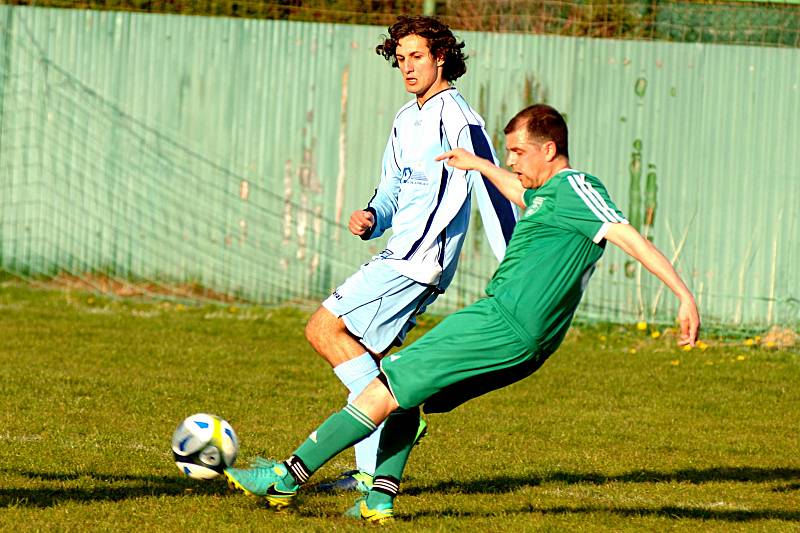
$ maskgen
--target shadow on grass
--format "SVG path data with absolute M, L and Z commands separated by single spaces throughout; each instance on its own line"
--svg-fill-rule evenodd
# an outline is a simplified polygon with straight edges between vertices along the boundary
M 64 502 L 122 501 L 128 499 L 155 496 L 231 496 L 222 480 L 198 481 L 182 477 L 108 474 L 93 472 L 42 472 L 0 468 L 0 473 L 10 476 L 24 477 L 34 483 L 40 482 L 40 486 L 28 487 L 0 487 L 0 508 L 19 507 L 45 508 Z M 403 492 L 410 495 L 421 495 L 431 493 L 484 494 L 500 494 L 547 483 L 583 484 L 684 482 L 698 484 L 713 482 L 762 482 L 783 481 L 788 483 L 771 490 L 785 492 L 800 490 L 800 468 L 719 467 L 706 469 L 688 469 L 671 472 L 639 470 L 617 475 L 594 473 L 555 472 L 544 476 L 496 476 L 463 481 L 451 480 L 405 488 Z M 769 519 L 800 522 L 800 511 L 715 509 L 693 508 L 670 506 L 647 508 L 629 508 L 590 506 L 539 508 L 529 506 L 504 512 L 512 514 L 525 513 L 543 514 L 608 513 L 625 516 L 661 516 L 678 519 L 683 518 L 729 521 L 751 521 Z M 415 513 L 407 519 L 428 516 L 482 517 L 497 514 L 452 510 Z M 59 484 L 76 485 L 63 487 Z
M 800 521 L 800 511 L 790 511 L 769 509 L 753 510 L 725 509 L 712 509 L 672 506 L 646 508 L 630 507 L 577 506 L 575 507 L 559 506 L 547 508 L 537 508 L 531 505 L 526 507 L 504 511 L 505 514 L 569 515 L 574 514 L 610 514 L 628 517 L 663 517 L 673 519 L 687 519 L 710 520 L 733 522 L 746 522 L 764 520 Z M 450 516 L 462 518 L 485 518 L 494 516 L 498 513 L 465 512 L 461 510 L 446 509 L 448 510 L 425 511 L 399 517 L 402 520 L 411 520 L 428 516 L 433 517 Z
M 472 494 L 503 493 L 525 487 L 538 486 L 544 483 L 581 484 L 600 485 L 611 483 L 653 483 L 676 482 L 698 484 L 717 482 L 744 482 L 759 483 L 777 481 L 800 481 L 800 468 L 721 467 L 702 469 L 686 469 L 668 472 L 649 470 L 637 470 L 617 475 L 608 475 L 592 472 L 585 473 L 565 472 L 555 472 L 541 476 L 497 476 L 468 480 L 450 480 L 404 489 L 405 493 L 413 495 L 434 492 Z M 790 490 L 795 484 L 789 484 Z
M 796 483 L 791 483 L 783 486 L 777 487 L 772 490 L 775 492 L 783 492 L 800 491 L 800 482 Z
M 204 496 L 208 495 L 223 496 L 230 494 L 227 490 L 225 483 L 220 479 L 200 481 L 178 476 L 148 476 L 105 474 L 93 472 L 78 472 L 70 473 L 26 471 L 22 470 L 0 469 L 3 474 L 27 478 L 34 483 L 40 481 L 40 485 L 19 487 L 0 486 L 0 508 L 19 507 L 48 507 L 67 501 L 81 502 L 114 501 L 153 496 Z M 71 486 L 60 486 L 67 483 Z

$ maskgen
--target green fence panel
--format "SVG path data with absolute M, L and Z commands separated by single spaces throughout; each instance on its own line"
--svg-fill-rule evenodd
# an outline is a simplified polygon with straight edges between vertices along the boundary
M 398 73 L 374 52 L 382 27 L 0 6 L 0 263 L 4 269 L 26 276 L 58 276 L 122 295 L 143 292 L 191 297 L 238 298 L 262 304 L 321 299 L 362 262 L 382 249 L 383 241 L 364 243 L 346 232 L 348 213 L 366 204 L 378 180 L 382 151 L 395 110 L 408 99 Z M 800 224 L 797 207 L 800 203 L 800 127 L 800 50 L 790 49 L 464 32 L 469 71 L 456 85 L 483 117 L 501 152 L 505 121 L 528 102 L 545 101 L 565 112 L 570 126 L 572 165 L 600 176 L 629 218 L 671 258 L 696 293 L 708 324 L 758 325 L 800 323 Z M 614 320 L 671 320 L 675 299 L 616 250 L 609 250 L 600 264 L 580 311 L 587 318 Z M 495 265 L 475 215 L 456 281 L 433 310 L 446 313 L 479 297 Z

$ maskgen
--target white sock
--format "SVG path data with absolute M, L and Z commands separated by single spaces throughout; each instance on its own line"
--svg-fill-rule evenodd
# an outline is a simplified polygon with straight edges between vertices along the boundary
M 355 394 L 354 398 L 363 391 L 366 387 L 379 373 L 378 367 L 370 354 L 366 352 L 361 355 L 340 364 L 332 369 L 340 381 L 345 385 L 352 395 Z
M 337 377 L 349 389 L 348 404 L 353 401 L 379 373 L 378 367 L 370 354 L 366 353 L 336 366 L 333 370 Z M 372 475 L 375 470 L 380 433 L 383 426 L 382 424 L 370 436 L 355 445 L 356 463 L 357 468 Z
M 356 461 L 356 465 L 358 469 L 371 475 L 375 473 L 380 438 L 385 422 L 382 422 L 369 436 L 357 443 L 354 447 Z

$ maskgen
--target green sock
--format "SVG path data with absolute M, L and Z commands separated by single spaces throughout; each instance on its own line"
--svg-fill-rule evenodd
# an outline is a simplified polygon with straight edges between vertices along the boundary
M 375 431 L 376 426 L 369 417 L 353 405 L 349 403 L 344 409 L 332 415 L 316 429 L 286 462 L 288 468 L 294 479 L 301 484 L 306 482 L 313 473 L 329 460 L 347 448 L 358 442 Z
M 381 435 L 377 459 L 377 464 L 372 487 L 367 497 L 367 504 L 371 509 L 382 504 L 392 504 L 394 497 L 398 494 L 400 480 L 416 438 L 420 417 L 418 408 L 408 410 L 398 409 L 387 418 Z

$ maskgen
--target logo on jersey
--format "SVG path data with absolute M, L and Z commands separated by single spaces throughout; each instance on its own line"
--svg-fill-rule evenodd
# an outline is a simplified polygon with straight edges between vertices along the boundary
M 331 294 L 338 300 L 342 300 L 342 296 L 338 293 L 338 290 L 336 290 Z
M 421 170 L 413 169 L 410 167 L 405 167 L 402 169 L 400 182 L 404 184 L 406 183 L 416 185 L 428 185 L 429 181 L 425 173 Z
M 537 212 L 541 207 L 544 202 L 544 197 L 536 197 L 531 204 L 526 210 L 524 214 L 525 217 L 531 216 Z

